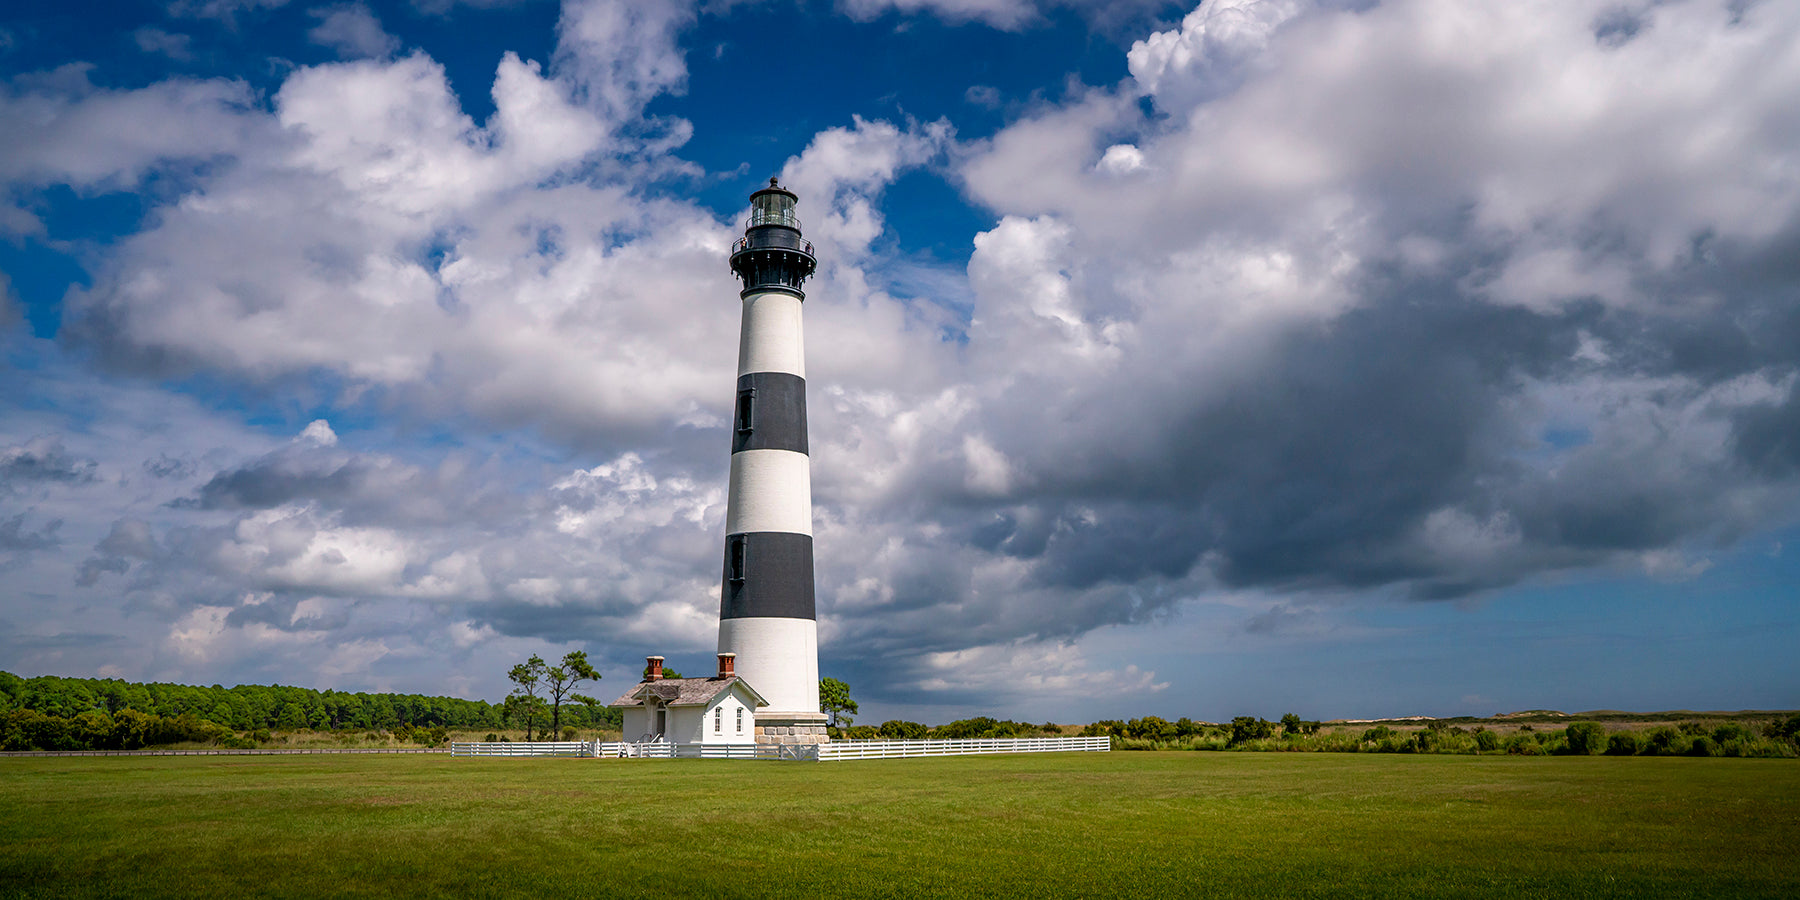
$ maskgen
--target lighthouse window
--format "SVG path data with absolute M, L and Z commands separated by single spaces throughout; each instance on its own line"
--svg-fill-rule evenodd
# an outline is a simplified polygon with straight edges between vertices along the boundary
M 729 580 L 734 583 L 741 583 L 745 580 L 746 560 L 745 536 L 741 535 L 733 535 L 728 540 Z
M 753 430 L 754 418 L 754 402 L 755 392 L 754 388 L 745 388 L 738 393 L 736 412 L 736 430 L 740 433 L 748 433 Z
M 736 709 L 736 729 L 737 733 L 741 734 L 743 730 L 743 709 L 740 707 Z
M 714 730 L 715 734 L 721 733 L 722 729 L 722 709 L 718 708 L 715 708 L 714 725 Z

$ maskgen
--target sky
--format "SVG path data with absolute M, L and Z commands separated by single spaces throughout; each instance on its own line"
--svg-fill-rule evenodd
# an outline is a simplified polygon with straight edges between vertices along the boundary
M 821 673 L 849 682 L 864 720 L 1027 719 L 1455 716 L 1523 710 L 1800 708 L 1800 4 L 1749 0 L 1209 0 L 1196 6 L 1135 0 L 402 0 L 96 0 L 8 5 L 0 23 L 0 668 L 13 673 L 444 694 L 499 701 L 512 663 L 583 648 L 605 676 L 593 694 L 623 694 L 651 653 L 690 675 L 713 667 L 739 308 L 726 260 L 753 191 L 773 175 L 793 189 L 820 262 L 805 307 Z

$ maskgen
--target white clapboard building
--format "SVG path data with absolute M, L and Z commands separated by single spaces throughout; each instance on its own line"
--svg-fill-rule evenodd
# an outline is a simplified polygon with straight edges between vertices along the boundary
M 720 653 L 718 673 L 713 677 L 669 678 L 662 677 L 663 656 L 649 657 L 645 679 L 610 705 L 623 710 L 623 734 L 626 741 L 658 740 L 686 744 L 744 744 L 756 742 L 756 711 L 769 703 L 734 672 L 735 654 Z

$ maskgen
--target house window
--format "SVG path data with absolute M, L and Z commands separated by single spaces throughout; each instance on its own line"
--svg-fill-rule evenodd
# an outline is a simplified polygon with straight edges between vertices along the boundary
M 736 709 L 736 730 L 740 735 L 743 731 L 743 714 L 744 710 L 741 707 Z
M 746 388 L 739 391 L 737 396 L 736 417 L 736 432 L 741 433 L 750 433 L 754 426 L 754 404 L 755 388 Z
M 729 580 L 733 583 L 741 583 L 745 581 L 746 561 L 745 535 L 740 534 L 731 536 L 728 540 Z
M 722 729 L 722 708 L 715 708 L 714 725 L 715 734 L 720 733 Z

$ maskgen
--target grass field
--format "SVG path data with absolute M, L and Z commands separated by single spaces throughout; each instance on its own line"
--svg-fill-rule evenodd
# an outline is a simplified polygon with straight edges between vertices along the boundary
M 532 896 L 547 898 L 737 896 L 1534 896 L 1800 897 L 1800 765 L 1784 760 L 1116 752 L 823 763 L 399 757 L 46 758 L 0 760 L 0 895 L 33 897 Z

